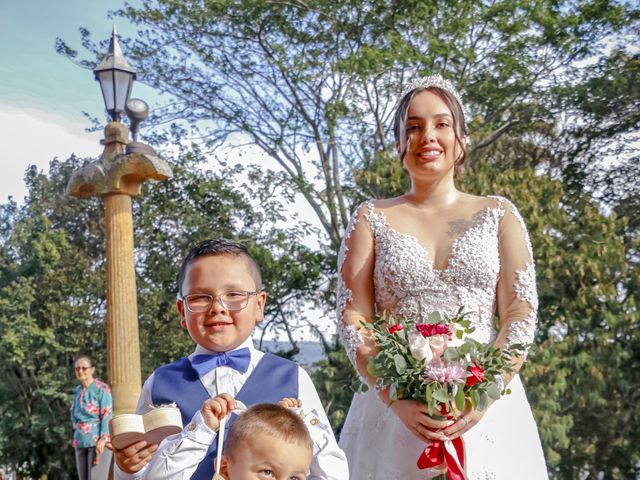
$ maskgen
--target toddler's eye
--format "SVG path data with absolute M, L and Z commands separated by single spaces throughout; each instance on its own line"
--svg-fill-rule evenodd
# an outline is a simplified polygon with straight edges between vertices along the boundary
M 262 476 L 270 478 L 273 477 L 273 471 L 268 469 L 264 469 L 259 472 Z

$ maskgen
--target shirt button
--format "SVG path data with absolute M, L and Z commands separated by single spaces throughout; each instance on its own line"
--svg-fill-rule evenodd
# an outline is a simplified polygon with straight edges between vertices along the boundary
M 317 418 L 313 418 L 310 420 L 310 424 L 313 426 L 317 425 L 319 421 Z
M 191 422 L 188 427 L 189 432 L 190 431 L 194 431 L 196 428 L 196 426 L 194 422 Z

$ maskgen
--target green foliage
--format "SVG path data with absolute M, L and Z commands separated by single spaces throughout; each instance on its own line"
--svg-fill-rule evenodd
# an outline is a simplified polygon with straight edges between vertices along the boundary
M 627 228 L 627 218 L 601 214 L 597 205 L 585 195 L 578 196 L 568 193 L 562 183 L 534 174 L 530 169 L 498 171 L 486 162 L 479 162 L 463 178 L 466 189 L 483 194 L 491 192 L 511 198 L 518 205 L 529 228 L 535 254 L 540 305 L 536 346 L 522 372 L 546 450 L 547 461 L 556 478 L 596 478 L 599 472 L 605 472 L 606 478 L 632 478 L 640 457 L 640 437 L 631 419 L 640 416 L 638 399 L 640 344 L 638 340 L 638 271 L 629 264 L 637 248 L 637 240 L 630 250 L 625 244 L 624 233 Z
M 430 343 L 434 340 L 424 337 L 430 334 L 417 331 L 428 324 L 447 328 L 445 335 L 451 335 L 459 338 L 474 331 L 462 306 L 455 315 L 447 316 L 436 311 L 430 314 L 422 326 L 413 319 L 383 315 L 375 316 L 373 322 L 363 325 L 371 333 L 380 349 L 376 356 L 369 359 L 367 367 L 369 373 L 377 378 L 376 386 L 390 389 L 390 400 L 413 399 L 426 404 L 430 414 L 438 413 L 456 415 L 456 406 L 460 412 L 468 400 L 473 408 L 484 410 L 488 403 L 488 398 L 499 399 L 501 392 L 496 382 L 498 374 L 514 372 L 511 366 L 512 359 L 522 353 L 522 346 L 517 346 L 507 349 L 500 349 L 490 345 L 485 345 L 468 337 L 459 345 L 452 346 L 439 340 L 442 345 L 442 356 L 435 357 L 438 348 Z M 443 382 L 427 376 L 430 369 L 448 371 L 447 375 L 456 379 L 449 382 Z M 483 377 L 477 383 L 466 385 L 467 373 L 480 366 Z
M 529 229 L 535 255 L 540 306 L 536 345 L 522 371 L 546 452 L 547 462 L 554 478 L 595 478 L 602 472 L 610 479 L 632 478 L 640 457 L 640 436 L 633 420 L 640 417 L 639 400 L 640 316 L 638 312 L 640 279 L 637 267 L 638 237 L 630 232 L 629 224 L 634 219 L 613 214 L 603 215 L 600 206 L 585 194 L 578 194 L 562 182 L 534 172 L 531 168 L 497 170 L 493 161 L 475 158 L 460 180 L 460 188 L 478 194 L 499 194 L 511 199 L 519 208 Z M 393 196 L 402 192 L 388 187 L 398 183 L 388 179 L 389 167 L 382 164 L 378 170 L 368 170 L 372 183 L 387 186 L 386 195 Z
M 90 231 L 98 224 L 92 219 L 100 214 L 98 201 L 87 202 L 81 212 L 79 201 L 63 197 L 64 173 L 80 163 L 73 157 L 65 164 L 54 160 L 51 165 L 51 180 L 41 176 L 33 169 L 28 171 L 26 180 L 33 194 L 21 208 L 11 202 L 0 207 L 0 215 L 4 228 L 0 241 L 0 257 L 3 261 L 0 273 L 0 362 L 4 365 L 0 372 L 0 464 L 11 465 L 22 473 L 36 476 L 45 473 L 55 478 L 69 477 L 73 470 L 69 413 L 71 401 L 74 356 L 82 352 L 94 355 L 99 365 L 104 365 L 104 340 L 98 313 L 103 309 L 104 285 L 100 265 L 93 262 L 90 253 L 94 247 Z M 82 225 L 82 230 L 69 234 L 65 229 L 72 224 Z M 77 246 L 84 234 L 86 239 L 85 249 L 79 250 Z M 73 210 L 76 217 L 64 217 Z
M 336 250 L 354 204 L 368 197 L 387 197 L 406 191 L 408 181 L 395 157 L 390 123 L 394 100 L 408 77 L 440 71 L 459 86 L 470 109 L 470 170 L 461 178 L 461 186 L 478 194 L 502 194 L 512 199 L 521 210 L 530 230 L 536 254 L 540 303 L 538 346 L 523 370 L 553 475 L 558 478 L 632 477 L 640 456 L 634 419 L 638 417 L 638 267 L 638 183 L 629 180 L 638 177 L 639 76 L 638 45 L 638 8 L 634 3 L 607 0 L 565 1 L 498 0 L 493 2 L 404 0 L 306 1 L 219 0 L 215 1 L 144 0 L 140 7 L 129 6 L 117 13 L 140 26 L 139 35 L 124 47 L 142 80 L 176 99 L 155 121 L 180 118 L 203 125 L 213 142 L 252 143 L 278 162 L 280 172 L 266 172 L 259 167 L 252 178 L 265 180 L 263 187 L 251 190 L 253 197 L 268 201 L 274 185 L 291 200 L 298 191 L 319 218 L 326 241 L 320 253 L 297 253 L 306 263 L 292 278 L 302 280 L 307 269 L 327 281 L 316 293 L 319 304 L 330 310 Z M 313 374 L 334 424 L 340 426 L 350 400 L 353 375 L 338 343 L 325 343 L 328 357 Z M 154 333 L 178 326 L 165 313 L 174 299 L 154 289 L 171 285 L 172 259 L 181 250 L 169 225 L 150 271 L 164 271 L 143 287 L 152 306 L 145 322 Z M 282 231 L 265 234 L 279 253 L 297 250 Z M 183 339 L 159 348 L 153 362 L 181 351 Z M 82 44 L 98 59 L 107 47 L 93 45 L 85 30 Z M 77 53 L 58 40 L 57 50 L 73 59 Z M 266 222 L 282 220 L 278 209 Z M 155 201 L 173 203 L 159 194 Z M 0 232 L 12 231 L 0 221 Z
M 453 2 L 410 0 L 304 1 L 221 0 L 216 2 L 147 0 L 140 7 L 128 6 L 115 13 L 140 27 L 135 40 L 124 41 L 127 54 L 145 83 L 176 98 L 155 121 L 179 118 L 200 124 L 214 141 L 255 145 L 277 162 L 287 181 L 312 206 L 333 249 L 337 248 L 354 202 L 372 192 L 359 190 L 350 176 L 354 169 L 366 177 L 366 171 L 395 149 L 389 124 L 395 101 L 407 79 L 427 73 L 442 73 L 459 85 L 471 110 L 470 129 L 473 148 L 500 167 L 532 159 L 536 164 L 550 159 L 578 184 L 594 143 L 604 150 L 617 144 L 614 134 L 632 133 L 639 123 L 637 109 L 616 107 L 637 105 L 637 54 L 628 48 L 637 38 L 638 8 L 613 0 L 589 0 L 584 2 L 503 0 L 491 2 L 464 0 Z M 82 44 L 99 59 L 106 45 L 95 45 L 84 30 Z M 603 117 L 616 120 L 622 112 L 624 118 L 611 129 L 595 128 Z M 58 38 L 57 50 L 73 60 L 78 53 Z M 83 66 L 92 66 L 96 61 L 82 60 Z M 599 90 L 595 97 L 584 93 Z
M 105 324 L 105 269 L 102 201 L 96 198 L 80 200 L 67 197 L 65 188 L 71 172 L 81 165 L 80 159 L 72 157 L 64 162 L 52 161 L 47 175 L 30 168 L 27 174 L 28 196 L 21 207 L 12 202 L 0 206 L 0 260 L 0 359 L 4 367 L 0 371 L 0 465 L 9 465 L 21 474 L 36 476 L 46 474 L 53 478 L 69 478 L 74 471 L 69 410 L 75 380 L 72 368 L 74 357 L 82 352 L 92 355 L 98 367 L 106 365 Z M 177 289 L 176 280 L 180 262 L 195 241 L 223 236 L 245 242 L 263 267 L 263 277 L 269 297 L 264 330 L 289 332 L 308 321 L 300 312 L 300 306 L 315 300 L 324 265 L 322 256 L 304 247 L 298 236 L 305 232 L 273 227 L 279 206 L 272 200 L 273 210 L 255 208 L 240 190 L 233 188 L 232 173 L 224 168 L 215 174 L 203 168 L 205 157 L 196 146 L 181 149 L 171 160 L 174 176 L 173 180 L 147 184 L 142 195 L 134 203 L 134 218 L 139 321 L 143 378 L 160 365 L 192 352 L 193 342 L 181 327 L 175 304 Z M 182 140 L 180 130 L 174 130 L 165 141 L 178 145 Z M 291 356 L 300 350 L 291 334 Z M 106 370 L 98 368 L 101 379 L 108 380 Z

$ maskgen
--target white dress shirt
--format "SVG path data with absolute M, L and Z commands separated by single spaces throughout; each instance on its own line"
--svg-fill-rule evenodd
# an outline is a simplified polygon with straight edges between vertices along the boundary
M 160 444 L 151 461 L 143 470 L 134 474 L 123 473 L 116 465 L 114 471 L 116 480 L 140 479 L 161 480 L 176 480 L 189 479 L 205 456 L 210 444 L 216 440 L 217 436 L 203 421 L 199 409 L 182 432 L 168 437 Z M 303 411 L 307 413 L 304 418 L 314 444 L 314 455 L 311 465 L 308 480 L 348 480 L 349 476 L 346 456 L 337 444 L 325 412 L 313 383 L 305 370 L 298 366 L 298 391 Z M 212 398 L 222 393 L 229 393 L 234 399 L 265 353 L 254 348 L 252 338 L 250 337 L 236 349 L 248 348 L 251 355 L 248 371 L 242 373 L 228 366 L 219 366 L 199 378 Z M 152 396 L 154 373 L 144 382 L 136 413 L 143 414 L 149 411 L 153 405 Z M 198 345 L 190 359 L 195 355 L 216 354 Z

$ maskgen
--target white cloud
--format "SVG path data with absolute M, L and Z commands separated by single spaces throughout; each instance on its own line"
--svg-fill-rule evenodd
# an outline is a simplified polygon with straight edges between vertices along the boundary
M 24 183 L 24 173 L 29 165 L 36 165 L 39 170 L 47 171 L 49 163 L 53 158 L 66 159 L 73 153 L 79 156 L 99 157 L 103 147 L 98 143 L 102 136 L 102 132 L 87 133 L 79 126 L 62 117 L 40 110 L 19 109 L 10 106 L 0 105 L 0 136 L 3 140 L 3 149 L 0 155 L 0 163 L 2 170 L 0 177 L 0 202 L 4 203 L 10 195 L 20 203 L 27 192 Z

